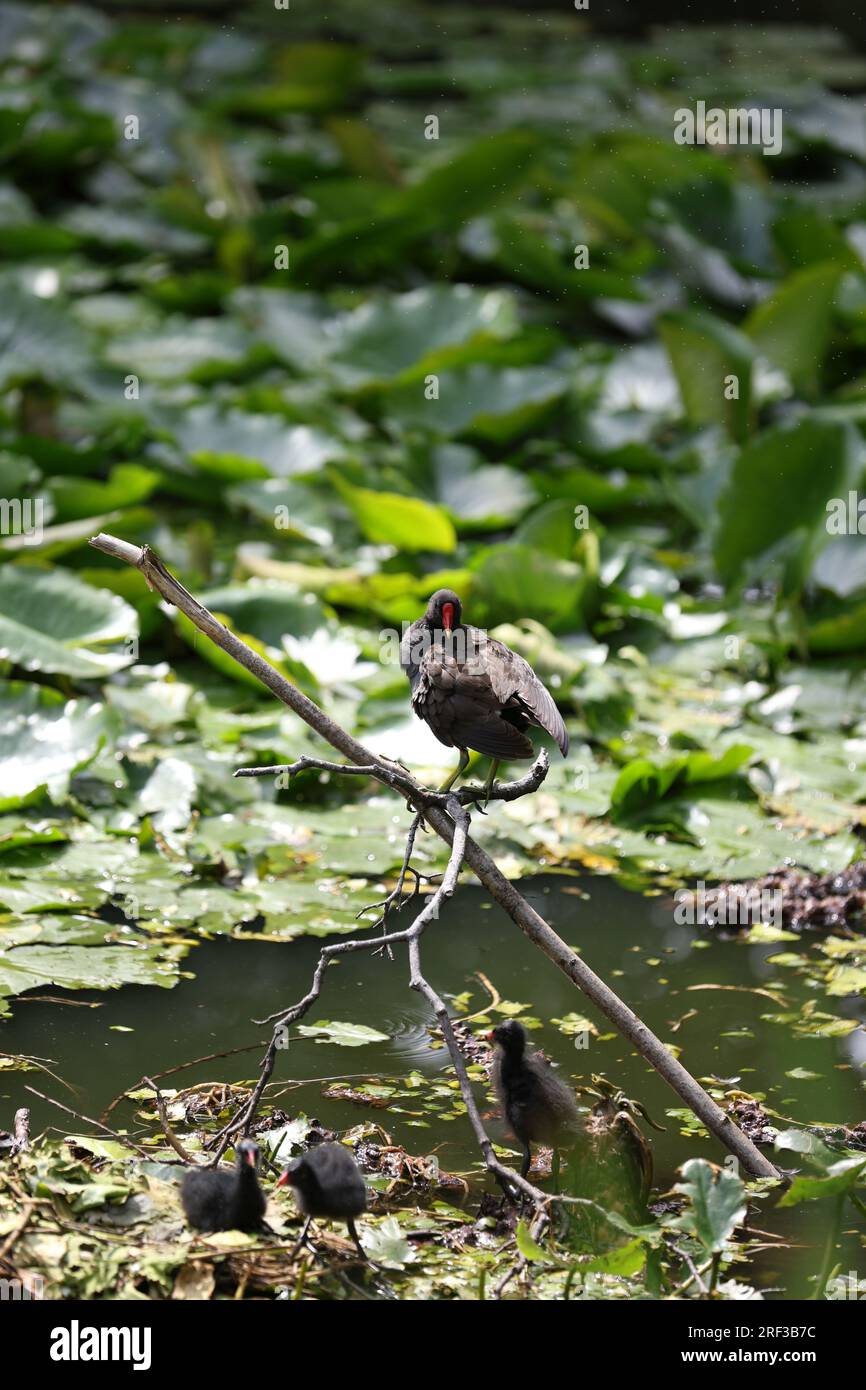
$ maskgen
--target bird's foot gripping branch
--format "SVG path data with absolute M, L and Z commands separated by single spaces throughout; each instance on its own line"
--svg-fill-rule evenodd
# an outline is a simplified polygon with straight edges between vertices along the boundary
M 254 1092 L 216 1141 L 214 1163 L 227 1146 L 232 1135 L 249 1127 L 274 1066 L 278 1040 L 287 1024 L 301 1017 L 319 995 L 326 967 L 334 957 L 366 949 L 389 949 L 405 943 L 409 958 L 410 984 L 427 998 L 446 1042 L 473 1130 L 489 1169 L 511 1191 L 520 1190 L 538 1206 L 551 1199 L 498 1162 L 479 1115 L 446 1007 L 421 971 L 421 937 L 443 901 L 452 895 L 464 863 L 520 929 L 586 996 L 664 1079 L 726 1149 L 735 1155 L 746 1171 L 757 1176 L 778 1177 L 777 1170 L 622 999 L 573 952 L 509 882 L 486 852 L 470 836 L 466 803 L 478 795 L 471 790 L 433 792 L 419 784 L 401 765 L 373 754 L 225 626 L 174 578 L 150 547 L 139 547 L 103 533 L 90 540 L 95 549 L 139 568 L 150 587 L 185 614 L 199 629 L 263 684 L 351 763 L 351 768 L 330 764 L 331 769 L 369 776 L 403 795 L 415 813 L 404 861 L 403 881 L 420 818 L 450 846 L 449 862 L 438 889 L 428 897 L 411 926 L 401 933 L 382 933 L 324 947 L 308 995 L 270 1020 L 275 1027 Z M 546 768 L 537 762 L 524 780 L 493 791 L 491 799 L 511 799 L 535 788 L 523 784 L 544 776 Z

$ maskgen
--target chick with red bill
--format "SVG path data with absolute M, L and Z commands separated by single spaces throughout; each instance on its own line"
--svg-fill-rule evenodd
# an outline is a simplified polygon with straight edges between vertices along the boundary
M 350 1235 L 362 1258 L 367 1258 L 355 1226 L 355 1218 L 366 1210 L 367 1202 L 366 1186 L 362 1175 L 352 1156 L 344 1145 L 333 1142 L 318 1144 L 287 1166 L 279 1178 L 277 1186 L 292 1185 L 297 1205 L 307 1218 L 295 1250 L 305 1243 L 313 1217 L 345 1220 Z
M 425 722 L 442 745 L 459 749 L 459 765 L 440 790 L 449 790 L 469 762 L 469 749 L 490 756 L 493 762 L 487 784 L 488 797 L 499 762 L 528 759 L 535 753 L 525 730 L 534 725 L 552 736 L 564 758 L 568 753 L 569 735 L 552 696 L 526 660 L 486 632 L 463 622 L 461 599 L 452 590 L 442 589 L 432 595 L 424 615 L 409 627 L 401 644 L 400 660 L 410 682 L 412 706 L 416 715 Z
M 259 1184 L 257 1173 L 259 1148 L 252 1140 L 243 1140 L 236 1145 L 236 1169 L 232 1172 L 215 1169 L 192 1168 L 185 1174 L 181 1189 L 181 1202 L 189 1225 L 200 1232 L 210 1233 L 228 1230 L 255 1231 L 261 1228 L 266 1208 L 266 1198 Z

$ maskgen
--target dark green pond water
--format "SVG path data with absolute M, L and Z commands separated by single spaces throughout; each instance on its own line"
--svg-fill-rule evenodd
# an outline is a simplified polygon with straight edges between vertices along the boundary
M 631 894 L 612 880 L 547 877 L 524 883 L 523 892 L 545 917 L 666 1041 L 677 1041 L 684 1064 L 700 1079 L 717 1078 L 759 1094 L 793 1123 L 855 1123 L 862 1118 L 866 1033 L 859 1030 L 842 1039 L 798 1038 L 785 1026 L 761 1019 L 782 1009 L 761 990 L 784 991 L 786 1009 L 795 1010 L 810 993 L 801 976 L 768 963 L 780 946 L 748 946 L 675 922 L 670 899 Z M 198 945 L 185 964 L 195 976 L 169 991 L 130 986 L 114 993 L 69 994 L 67 1004 L 20 1000 L 1 1034 L 3 1051 L 39 1057 L 76 1090 L 73 1095 L 41 1073 L 5 1075 L 0 1126 L 9 1127 L 16 1105 L 31 1106 L 33 1131 L 51 1125 L 66 1133 L 81 1127 L 23 1090 L 26 1082 L 95 1117 L 121 1091 L 146 1074 L 157 1075 L 182 1062 L 253 1042 L 267 1031 L 250 1022 L 298 999 L 308 987 L 321 942 L 301 939 L 286 944 L 217 940 Z M 654 1151 L 656 1185 L 664 1191 L 675 1179 L 676 1167 L 690 1156 L 725 1157 L 717 1143 L 686 1136 L 664 1110 L 682 1103 L 618 1036 L 580 1051 L 550 1020 L 575 1011 L 592 1017 L 602 1034 L 613 1031 L 563 975 L 547 962 L 480 890 L 466 885 L 425 938 L 424 963 L 427 976 L 443 995 L 472 991 L 471 1013 L 489 998 L 476 977 L 482 971 L 505 999 L 526 1002 L 546 1026 L 532 1036 L 575 1080 L 601 1071 L 668 1128 L 664 1135 L 645 1129 Z M 407 1117 L 321 1097 L 322 1078 L 401 1077 L 413 1069 L 440 1073 L 444 1055 L 431 1046 L 424 1003 L 408 990 L 406 962 L 398 947 L 394 962 L 359 954 L 329 970 L 322 998 L 307 1018 L 365 1023 L 389 1035 L 389 1042 L 352 1049 L 295 1037 L 280 1055 L 275 1079 L 305 1082 L 279 1102 L 291 1113 L 301 1111 L 338 1130 L 370 1117 L 382 1123 L 397 1141 L 416 1154 L 437 1151 L 442 1168 L 466 1171 L 477 1161 L 467 1123 L 430 1121 L 420 1128 Z M 796 1242 L 797 1250 L 769 1251 L 750 1267 L 767 1291 L 782 1284 L 795 1297 L 807 1292 L 806 1276 L 815 1271 L 827 1213 L 818 1205 L 762 1214 L 760 1223 Z M 249 1078 L 260 1055 L 255 1051 L 202 1064 L 166 1080 L 165 1086 Z M 853 1229 L 839 1252 L 844 1267 L 866 1274 L 862 1243 Z M 118 1126 L 131 1118 L 129 1107 L 120 1107 L 112 1118 Z M 816 1074 L 817 1080 L 790 1079 L 794 1069 Z M 672 1034 L 670 1024 L 697 1010 Z M 846 1006 L 866 1014 L 862 1000 Z M 495 1121 L 492 1136 L 505 1138 Z M 76 1007 L 86 999 L 99 1008 Z

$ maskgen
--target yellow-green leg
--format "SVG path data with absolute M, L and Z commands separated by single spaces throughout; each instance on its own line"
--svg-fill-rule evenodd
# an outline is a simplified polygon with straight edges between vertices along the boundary
M 496 773 L 498 769 L 500 760 L 494 758 L 491 763 L 490 771 L 485 786 L 485 807 L 488 803 L 494 786 Z
M 458 766 L 448 779 L 442 784 L 438 790 L 442 792 L 450 791 L 455 782 L 464 773 L 469 761 L 469 754 L 467 749 L 461 747 Z

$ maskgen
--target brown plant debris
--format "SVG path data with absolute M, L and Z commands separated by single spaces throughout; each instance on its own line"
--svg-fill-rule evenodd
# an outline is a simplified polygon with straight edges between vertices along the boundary
M 749 883 L 726 883 L 706 892 L 703 916 L 706 924 L 723 926 L 735 930 L 746 928 L 763 919 L 755 914 L 760 904 L 771 904 L 772 924 L 793 931 L 819 931 L 850 932 L 866 924 L 866 857 L 841 871 L 823 875 L 805 872 L 795 867 L 779 869 Z

